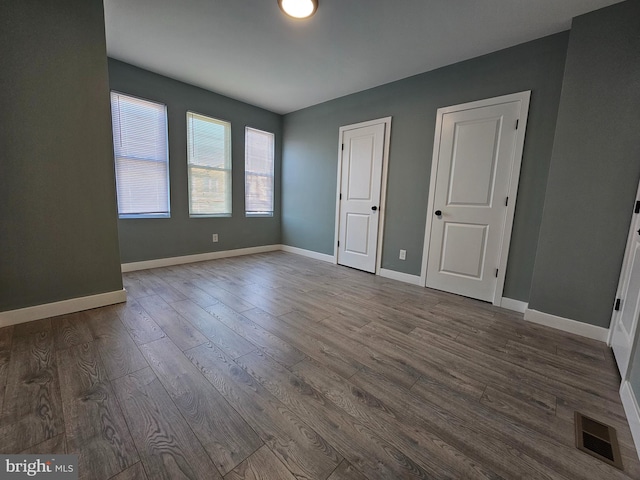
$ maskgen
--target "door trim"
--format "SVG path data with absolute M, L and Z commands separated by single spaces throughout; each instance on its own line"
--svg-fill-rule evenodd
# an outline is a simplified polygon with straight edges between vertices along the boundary
M 635 203 L 640 197 L 640 183 L 633 203 L 634 208 L 631 211 L 629 230 L 627 237 L 618 285 L 614 300 L 623 297 L 623 291 L 627 286 L 627 281 L 630 274 L 630 268 L 632 264 L 629 253 L 633 247 L 633 240 L 637 234 L 635 229 L 637 222 L 635 211 Z M 617 311 L 613 308 L 609 329 L 609 333 L 606 342 L 609 347 L 613 347 L 613 336 L 621 319 L 622 309 Z M 629 352 L 629 357 L 627 360 L 627 366 L 625 374 L 622 378 L 621 388 L 630 377 L 631 367 L 629 363 L 637 353 L 638 342 L 634 341 Z M 637 318 L 630 336 L 635 340 L 637 336 L 638 325 L 640 322 Z M 618 364 L 616 359 L 616 366 Z
M 340 209 L 340 198 L 339 194 L 341 189 L 343 152 L 341 146 L 343 142 L 343 138 L 344 132 L 355 129 L 380 124 L 384 124 L 385 126 L 381 183 L 381 190 L 380 203 L 378 211 L 379 215 L 379 222 L 377 240 L 375 275 L 380 275 L 383 237 L 385 221 L 388 168 L 388 164 L 390 148 L 390 135 L 392 116 L 377 119 L 339 127 L 338 152 L 337 181 L 336 188 L 336 202 L 334 246 L 333 263 L 338 265 L 338 253 L 337 244 L 339 237 Z
M 437 109 L 433 152 L 425 230 L 422 265 L 420 278 L 421 285 L 426 287 L 428 255 L 435 199 L 435 191 L 443 116 L 449 113 L 478 108 L 504 103 L 520 101 L 521 105 L 512 169 L 509 181 L 509 203 L 507 207 L 505 223 L 502 237 L 500 241 L 498 272 L 497 282 L 493 300 L 493 305 L 500 306 L 505 283 L 507 263 L 515 209 L 528 115 L 531 90 L 511 94 Z
M 621 297 L 623 288 L 625 286 L 626 280 L 630 266 L 629 251 L 631 248 L 631 238 L 633 238 L 635 233 L 634 228 L 635 225 L 634 210 L 632 209 L 630 224 L 624 251 L 623 262 L 621 266 L 620 274 L 617 288 L 615 298 L 616 299 Z M 612 312 L 612 316 L 610 322 L 609 335 L 607 339 L 607 345 L 612 347 L 612 341 L 613 333 L 619 321 L 622 310 L 616 311 L 615 308 Z M 640 199 L 640 183 L 634 201 L 634 208 L 635 206 L 635 200 Z

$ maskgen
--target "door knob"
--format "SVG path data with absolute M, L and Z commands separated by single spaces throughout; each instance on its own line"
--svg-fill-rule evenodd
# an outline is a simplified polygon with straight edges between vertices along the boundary
M 377 211 L 378 207 L 376 206 L 372 206 L 371 209 L 373 211 Z
M 442 216 L 442 212 L 441 210 L 437 210 L 433 213 L 435 213 L 435 215 L 439 217 L 440 216 Z

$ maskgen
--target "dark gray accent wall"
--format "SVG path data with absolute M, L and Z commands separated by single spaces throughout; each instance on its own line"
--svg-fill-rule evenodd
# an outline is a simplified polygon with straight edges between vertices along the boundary
M 162 103 L 167 106 L 169 151 L 171 218 L 162 219 L 122 219 L 118 221 L 121 257 L 123 263 L 275 244 L 281 243 L 280 206 L 280 179 L 282 128 L 282 116 L 266 110 L 114 60 L 109 58 L 110 89 Z M 188 204 L 186 111 L 191 111 L 231 122 L 232 136 L 232 217 L 190 218 Z M 274 133 L 276 141 L 275 182 L 275 212 L 273 217 L 263 218 L 246 218 L 244 211 L 244 134 L 246 125 Z M 216 232 L 219 236 L 219 243 L 213 243 L 211 236 Z
M 4 311 L 122 289 L 117 233 L 116 208 L 103 6 L 102 0 L 67 0 L 63 2 L 21 1 L 2 1 L 0 9 L 0 193 L 0 311 Z
M 282 240 L 285 244 L 326 254 L 333 254 L 339 127 L 386 116 L 392 116 L 387 205 L 382 267 L 404 273 L 420 275 L 436 115 L 438 108 L 532 89 L 531 104 L 504 296 L 524 301 L 528 299 L 553 141 L 568 38 L 565 32 L 331 101 L 286 115 L 284 119 Z M 407 249 L 407 261 L 398 260 L 399 249 Z
M 640 2 L 628 1 L 575 18 L 571 30 L 554 146 L 529 306 L 533 309 L 602 327 L 609 326 L 633 204 L 640 174 Z

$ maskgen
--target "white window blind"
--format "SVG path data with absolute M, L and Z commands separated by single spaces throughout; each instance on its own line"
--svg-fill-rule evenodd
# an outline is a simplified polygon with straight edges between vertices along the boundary
M 231 156 L 231 124 L 227 122 L 194 113 L 188 111 L 187 118 L 189 193 L 190 216 L 227 216 L 232 214 L 231 189 L 231 177 L 232 173 Z
M 111 102 L 118 206 L 119 216 L 169 216 L 169 186 L 168 163 L 167 126 L 166 106 L 164 105 L 113 92 L 111 92 Z
M 275 138 L 273 133 L 246 127 L 245 134 L 245 203 L 246 215 L 273 215 L 274 205 L 274 150 Z

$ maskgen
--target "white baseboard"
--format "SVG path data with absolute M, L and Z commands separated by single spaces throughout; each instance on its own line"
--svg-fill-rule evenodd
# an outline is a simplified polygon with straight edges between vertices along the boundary
M 381 268 L 378 274 L 382 277 L 391 279 L 414 285 L 421 286 L 421 276 L 417 275 L 408 274 L 387 269 Z
M 198 262 L 238 256 L 248 255 L 281 250 L 281 245 L 270 245 L 237 249 L 182 256 L 127 263 L 121 264 L 121 269 L 123 273 L 141 270 L 171 266 Z
M 0 312 L 0 328 L 6 326 L 18 324 L 50 317 L 67 314 L 119 303 L 126 302 L 127 298 L 126 290 L 121 290 L 109 292 L 88 296 L 70 299 L 52 303 L 33 306 L 15 310 Z
M 506 309 L 514 311 L 521 313 L 525 313 L 528 308 L 528 303 L 521 301 L 505 297 L 502 297 L 500 307 Z
M 300 248 L 286 245 L 280 245 L 282 251 L 296 254 L 314 259 L 331 263 L 335 263 L 335 257 L 332 255 L 324 254 Z
M 524 314 L 524 319 L 533 323 L 540 324 L 585 337 L 604 342 L 606 342 L 608 337 L 609 329 L 561 317 L 546 313 L 533 310 L 527 308 Z
M 632 389 L 629 381 L 624 381 L 621 386 L 620 391 L 620 395 L 626 416 L 636 448 L 639 458 L 640 456 L 640 407 L 638 406 L 638 402 Z

